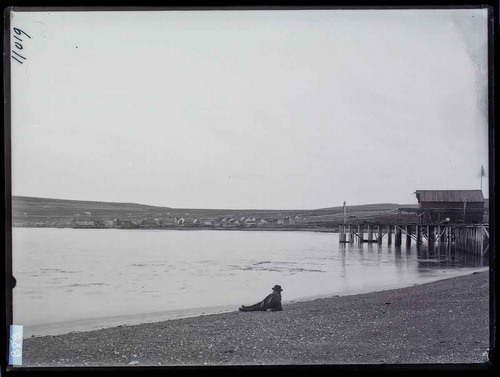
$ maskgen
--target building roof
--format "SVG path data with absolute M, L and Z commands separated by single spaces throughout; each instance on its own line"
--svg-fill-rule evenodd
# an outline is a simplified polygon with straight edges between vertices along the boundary
M 484 198 L 482 190 L 416 190 L 416 197 L 419 202 L 463 202 L 484 202 Z

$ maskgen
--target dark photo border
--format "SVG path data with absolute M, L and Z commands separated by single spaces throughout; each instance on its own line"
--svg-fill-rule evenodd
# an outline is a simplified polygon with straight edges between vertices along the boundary
M 1 363 L 0 376 L 34 375 L 66 376 L 79 375 L 97 376 L 113 374 L 120 375 L 124 373 L 132 375 L 164 375 L 168 373 L 212 373 L 233 374 L 243 372 L 259 373 L 302 372 L 339 372 L 343 373 L 374 372 L 421 373 L 430 370 L 453 374 L 471 371 L 476 372 L 491 372 L 497 369 L 497 319 L 498 315 L 496 293 L 496 252 L 498 243 L 496 236 L 496 158 L 498 106 L 495 106 L 495 98 L 498 91 L 495 74 L 498 58 L 500 6 L 498 1 L 435 1 L 402 3 L 393 1 L 378 2 L 361 2 L 357 1 L 343 2 L 315 3 L 309 4 L 294 2 L 283 4 L 276 2 L 257 2 L 236 4 L 232 3 L 224 4 L 217 2 L 210 6 L 200 5 L 196 2 L 183 2 L 162 5 L 126 6 L 102 2 L 92 5 L 73 2 L 72 5 L 54 3 L 49 1 L 42 5 L 27 1 L 17 1 L 4 10 L 4 53 L 3 62 L 4 84 L 4 108 L 3 157 L 4 170 L 2 186 L 4 190 L 2 206 L 2 227 L 4 234 L 4 256 L 1 260 L 3 273 L 1 299 L 6 308 L 1 313 Z M 490 247 L 489 260 L 490 318 L 490 335 L 489 362 L 482 364 L 446 364 L 322 365 L 256 366 L 227 366 L 183 367 L 179 366 L 145 367 L 58 367 L 30 368 L 8 366 L 9 338 L 9 329 L 12 322 L 12 290 L 15 285 L 15 281 L 12 275 L 12 228 L 11 157 L 11 126 L 10 71 L 11 67 L 10 50 L 11 28 L 9 16 L 10 9 L 18 12 L 29 11 L 133 11 L 195 10 L 296 9 L 462 9 L 465 8 L 487 8 L 489 13 L 488 26 L 488 90 L 489 194 Z

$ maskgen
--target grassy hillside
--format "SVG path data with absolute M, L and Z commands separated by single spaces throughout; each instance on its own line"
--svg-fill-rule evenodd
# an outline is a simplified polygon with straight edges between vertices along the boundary
M 93 218 L 106 219 L 118 218 L 122 219 L 138 219 L 158 217 L 178 217 L 182 216 L 186 218 L 216 218 L 250 216 L 258 218 L 278 218 L 288 216 L 301 216 L 301 225 L 331 226 L 343 222 L 343 206 L 308 210 L 288 210 L 210 209 L 176 208 L 152 206 L 133 203 L 124 203 L 84 201 L 14 196 L 12 202 L 12 213 L 14 225 L 23 226 L 42 224 L 46 226 L 69 225 L 76 216 L 84 216 L 86 212 L 90 212 Z M 400 205 L 391 203 L 347 206 L 348 220 L 351 222 L 392 222 Z M 403 205 L 407 207 L 416 205 Z
M 12 199 L 12 210 L 13 218 L 34 217 L 73 217 L 78 213 L 82 215 L 86 212 L 91 212 L 96 216 L 122 216 L 131 213 L 139 215 L 171 210 L 166 208 L 130 203 L 121 203 L 69 200 L 14 196 Z

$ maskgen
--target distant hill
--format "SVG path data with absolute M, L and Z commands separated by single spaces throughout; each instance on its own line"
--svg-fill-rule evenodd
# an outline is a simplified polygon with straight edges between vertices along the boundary
M 171 209 L 164 207 L 157 207 L 132 203 L 122 203 L 68 200 L 30 197 L 19 196 L 12 197 L 12 208 L 13 218 L 30 216 L 41 217 L 73 217 L 78 213 L 82 215 L 86 212 L 91 212 L 95 216 L 124 215 L 129 213 L 133 213 L 137 215 L 163 211 L 168 211 Z
M 382 211 L 398 209 L 400 207 L 413 207 L 417 208 L 419 204 L 403 204 L 405 205 L 390 203 L 382 203 L 378 204 L 357 205 L 351 206 L 347 205 L 347 209 L 354 212 L 363 211 Z M 315 210 L 315 211 L 320 212 L 329 212 L 341 210 L 343 211 L 343 206 L 339 206 L 337 207 L 332 207 Z
M 343 217 L 343 206 L 318 209 L 304 210 L 221 209 L 172 208 L 130 203 L 69 200 L 18 196 L 13 196 L 12 201 L 12 208 L 13 224 L 22 226 L 37 223 L 64 224 L 68 225 L 76 216 L 85 216 L 90 213 L 93 218 L 110 219 L 114 218 L 125 219 L 136 219 L 156 217 L 207 217 L 242 216 L 268 217 L 299 216 L 304 218 L 306 223 L 324 223 L 339 222 Z M 346 206 L 349 219 L 356 218 L 370 220 L 378 216 L 382 218 L 392 217 L 401 205 L 390 203 L 374 204 L 351 206 Z M 418 205 L 402 205 L 407 208 Z

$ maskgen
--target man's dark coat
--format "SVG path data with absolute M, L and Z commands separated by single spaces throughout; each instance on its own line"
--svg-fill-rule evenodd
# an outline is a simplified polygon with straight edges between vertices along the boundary
M 271 311 L 282 311 L 281 299 L 281 295 L 279 291 L 274 291 L 265 298 L 265 299 L 258 303 L 250 306 L 245 306 L 243 305 L 240 309 L 240 311 L 265 311 L 271 308 Z

